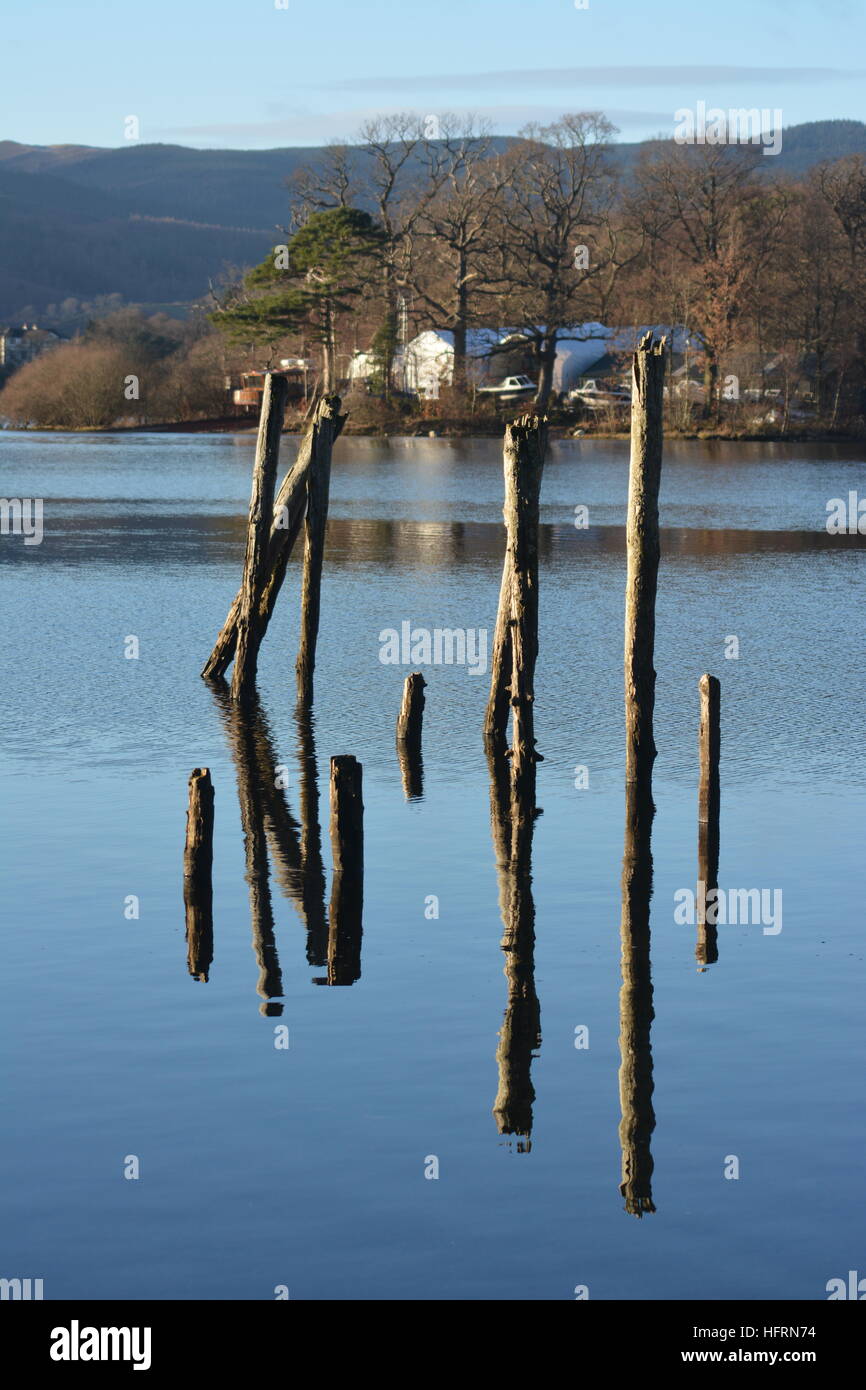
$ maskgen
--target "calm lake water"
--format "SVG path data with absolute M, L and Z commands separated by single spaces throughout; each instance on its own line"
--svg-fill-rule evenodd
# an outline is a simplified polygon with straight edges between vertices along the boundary
M 511 980 L 511 1024 L 500 1039 L 510 989 L 481 725 L 489 678 L 458 665 L 427 666 L 422 796 L 406 800 L 393 735 L 406 667 L 380 662 L 380 631 L 402 627 L 486 629 L 493 636 L 503 546 L 501 453 L 496 441 L 340 440 L 335 456 L 313 729 L 298 728 L 293 713 L 299 570 L 293 561 L 260 661 L 261 713 L 250 737 L 267 765 L 286 768 L 282 821 L 270 829 L 271 883 L 252 920 L 238 788 L 253 785 L 249 740 L 198 676 L 239 583 L 253 437 L 55 435 L 0 433 L 3 495 L 45 498 L 44 543 L 0 540 L 4 610 L 4 1144 L 0 1153 L 0 1275 L 45 1279 L 45 1298 L 272 1299 L 283 1284 L 293 1299 L 571 1299 L 582 1284 L 592 1299 L 825 1299 L 827 1280 L 863 1267 L 863 1081 L 866 538 L 826 534 L 826 501 L 866 487 L 862 448 L 671 443 L 663 467 L 652 905 L 652 1200 L 656 1209 L 637 1221 L 620 1196 L 620 914 L 624 822 L 622 664 L 627 443 L 577 441 L 554 444 L 542 487 L 541 644 L 536 686 L 539 806 L 531 861 L 535 942 Z M 698 967 L 695 927 L 675 920 L 675 894 L 697 884 L 697 681 L 708 670 L 722 680 L 720 887 L 782 891 L 782 929 L 720 924 L 717 962 Z M 364 767 L 365 873 L 360 978 L 327 988 L 328 758 L 353 752 Z M 209 765 L 215 786 L 214 941 L 207 983 L 188 973 L 181 877 L 188 776 L 194 766 Z M 291 849 L 302 842 L 315 870 L 301 887 Z M 316 871 L 315 774 L 324 879 Z M 589 508 L 589 529 L 573 525 L 578 505 Z

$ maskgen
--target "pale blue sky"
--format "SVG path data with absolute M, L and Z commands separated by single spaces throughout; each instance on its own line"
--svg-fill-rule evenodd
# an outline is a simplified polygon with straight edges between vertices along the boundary
M 564 111 L 601 109 L 620 127 L 622 140 L 672 131 L 674 110 L 703 100 L 712 106 L 782 108 L 784 126 L 833 116 L 866 119 L 866 4 L 861 0 L 722 0 L 698 5 L 664 0 L 591 0 L 584 11 L 569 0 L 291 0 L 215 0 L 51 0 L 13 6 L 8 0 L 2 19 L 2 84 L 0 138 L 38 144 L 124 145 L 124 117 L 139 116 L 141 140 L 214 147 L 258 148 L 313 143 L 350 136 L 369 114 L 408 109 L 424 115 L 475 110 L 499 132 L 510 133 L 529 120 L 550 120 Z

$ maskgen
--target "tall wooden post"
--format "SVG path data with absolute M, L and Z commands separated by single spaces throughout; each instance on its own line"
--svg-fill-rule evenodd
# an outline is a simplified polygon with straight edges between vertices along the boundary
M 651 770 L 656 754 L 653 732 L 654 699 L 656 674 L 654 666 L 655 609 L 660 548 L 659 539 L 658 499 L 662 459 L 665 340 L 653 344 L 651 332 L 645 336 L 634 355 L 631 424 L 631 446 L 627 526 L 627 574 L 625 620 L 625 678 L 627 742 L 626 759 L 626 782 L 635 782 L 642 773 Z
M 329 918 L 328 983 L 332 985 L 350 985 L 360 978 L 363 892 L 363 824 L 362 767 L 352 755 L 331 757 L 330 770 L 330 830 L 333 864 L 333 876 Z
M 705 890 L 698 892 L 696 959 L 702 967 L 718 961 L 717 932 L 714 913 L 712 921 L 707 920 L 706 895 L 718 886 L 720 795 L 719 765 L 720 753 L 720 683 L 717 677 L 705 673 L 699 680 L 700 706 L 699 751 L 700 759 L 698 858 L 698 878 Z
M 258 607 L 264 584 L 268 547 L 272 524 L 280 441 L 288 392 L 287 378 L 268 373 L 265 378 L 249 508 L 247 541 L 238 615 L 235 660 L 231 690 L 233 700 L 248 696 L 255 683 L 258 652 L 264 629 L 259 617 Z
M 214 812 L 214 790 L 208 768 L 195 768 L 190 776 L 184 859 L 184 896 L 186 912 L 186 932 L 189 974 L 206 983 L 213 956 L 212 879 Z
M 301 604 L 301 623 L 299 648 L 296 664 L 297 698 L 301 704 L 311 704 L 313 696 L 313 678 L 320 613 L 321 579 L 328 511 L 332 447 L 342 428 L 343 420 L 337 413 L 340 402 L 338 396 L 324 399 L 314 414 L 311 432 L 311 456 L 307 482 L 307 506 Z
M 512 746 L 512 772 L 519 778 L 525 778 L 527 763 L 536 761 L 534 734 L 534 671 L 538 645 L 538 538 L 540 486 L 547 440 L 546 421 L 527 415 L 505 427 L 504 452 L 506 551 L 491 661 L 491 686 L 484 723 L 485 740 L 496 748 L 505 747 L 509 707 L 513 715 Z

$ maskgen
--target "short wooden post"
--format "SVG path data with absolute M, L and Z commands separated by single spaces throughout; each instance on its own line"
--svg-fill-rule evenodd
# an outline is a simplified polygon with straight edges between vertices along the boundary
M 414 672 L 406 677 L 401 705 L 397 723 L 397 742 L 407 743 L 420 747 L 422 739 L 422 726 L 425 701 L 424 691 L 426 684 L 422 672 Z
M 333 865 L 333 876 L 329 918 L 328 983 L 332 985 L 350 985 L 360 978 L 363 892 L 363 823 L 362 768 L 353 755 L 331 757 L 330 768 L 330 831 Z
M 258 652 L 264 629 L 259 619 L 258 606 L 264 583 L 266 560 L 272 524 L 280 441 L 288 391 L 287 378 L 268 373 L 265 378 L 249 509 L 247 542 L 238 616 L 235 660 L 231 690 L 233 700 L 248 695 L 255 682 Z
M 404 793 L 407 801 L 420 799 L 423 795 L 422 729 L 425 700 L 424 691 L 426 683 L 421 672 L 412 672 L 406 679 L 396 728 L 396 743 Z
M 698 878 L 703 887 L 698 893 L 696 960 L 703 966 L 715 963 L 718 959 L 716 920 L 707 921 L 706 904 L 707 894 L 718 887 L 720 795 L 719 765 L 720 755 L 720 683 L 717 677 L 704 673 L 699 681 L 700 707 L 699 749 L 700 759 L 698 858 Z
M 656 673 L 654 667 L 655 607 L 660 550 L 658 504 L 662 457 L 663 431 L 662 417 L 665 356 L 665 340 L 653 344 L 652 333 L 647 334 L 634 354 L 631 426 L 631 446 L 627 525 L 627 574 L 625 620 L 625 684 L 627 741 L 626 760 L 626 781 L 633 782 L 653 765 L 656 754 L 653 732 L 654 701 Z
M 208 768 L 195 768 L 189 779 L 189 795 L 184 856 L 184 893 L 189 974 L 206 983 L 213 956 L 212 889 L 213 838 L 214 820 L 214 790 Z
M 526 416 L 506 426 L 503 456 L 505 488 L 504 517 L 506 528 L 506 551 L 491 658 L 491 685 L 484 723 L 485 739 L 498 748 L 505 745 L 509 707 L 514 712 L 513 753 L 521 776 L 528 756 L 535 760 L 533 720 L 534 670 L 538 644 L 538 551 L 539 495 L 547 439 L 546 422 L 538 417 Z
M 300 642 L 296 665 L 297 698 L 300 703 L 311 704 L 313 696 L 313 679 L 320 612 L 321 580 L 328 512 L 332 448 L 344 421 L 338 414 L 339 398 L 331 397 L 322 402 L 314 414 L 311 435 L 311 458 L 307 481 L 307 506 L 301 604 Z

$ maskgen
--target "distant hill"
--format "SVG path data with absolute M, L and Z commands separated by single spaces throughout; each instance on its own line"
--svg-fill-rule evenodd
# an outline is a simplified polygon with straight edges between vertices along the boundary
M 0 140 L 0 321 L 13 321 L 69 297 L 87 301 L 101 295 L 120 294 L 127 301 L 149 304 L 189 304 L 207 292 L 208 282 L 228 267 L 250 266 L 262 258 L 287 220 L 289 196 L 285 181 L 300 166 L 320 158 L 323 150 L 304 147 L 257 151 L 192 149 L 177 145 L 135 144 L 113 150 L 73 145 L 41 147 Z M 790 127 L 784 131 L 783 147 L 768 172 L 797 176 L 816 163 L 850 154 L 866 154 L 866 123 L 833 119 Z M 634 161 L 641 145 L 622 143 L 616 151 L 626 168 Z

